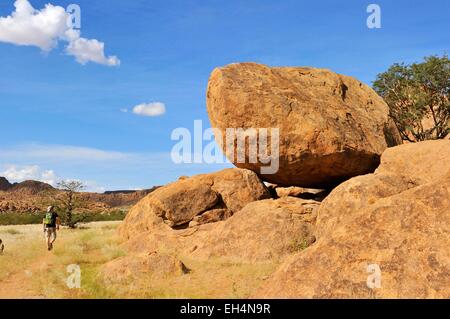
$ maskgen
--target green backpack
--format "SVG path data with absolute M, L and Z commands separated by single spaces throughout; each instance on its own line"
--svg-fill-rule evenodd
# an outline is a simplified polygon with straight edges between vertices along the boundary
M 47 212 L 44 218 L 44 223 L 45 225 L 49 225 L 52 224 L 53 220 L 53 214 L 52 212 L 48 212 L 48 214 Z

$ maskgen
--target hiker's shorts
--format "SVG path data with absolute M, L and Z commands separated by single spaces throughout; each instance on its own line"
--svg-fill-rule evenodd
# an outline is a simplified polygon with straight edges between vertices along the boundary
M 45 229 L 45 236 L 48 240 L 48 238 L 52 238 L 53 242 L 56 239 L 57 235 L 56 231 L 56 227 L 49 227 Z

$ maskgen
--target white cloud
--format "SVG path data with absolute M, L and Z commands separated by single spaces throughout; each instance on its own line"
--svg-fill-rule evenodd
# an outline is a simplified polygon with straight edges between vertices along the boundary
M 75 57 L 76 61 L 82 64 L 92 62 L 110 66 L 116 66 L 120 65 L 120 60 L 115 56 L 106 57 L 104 51 L 104 43 L 94 39 L 86 39 L 81 37 L 79 31 L 72 28 L 67 22 L 70 16 L 63 7 L 47 4 L 43 9 L 39 10 L 34 9 L 28 0 L 16 0 L 14 4 L 16 10 L 11 15 L 4 17 L 0 17 L 0 41 L 17 45 L 31 46 L 35 46 L 46 52 L 51 50 L 56 47 L 59 41 L 64 41 L 68 42 L 66 49 L 67 54 Z
M 12 165 L 7 166 L 5 171 L 0 172 L 0 176 L 4 176 L 6 178 L 11 182 L 21 182 L 25 180 L 34 180 L 44 182 L 54 186 L 57 181 L 57 177 L 53 170 L 42 170 L 39 166 L 35 165 L 22 166 Z
M 104 43 L 99 41 L 95 39 L 86 39 L 79 36 L 79 31 L 75 32 L 69 32 L 65 34 L 72 34 L 68 38 L 70 41 L 66 48 L 66 52 L 70 55 L 74 56 L 77 62 L 84 65 L 89 62 L 93 62 L 109 66 L 116 66 L 120 65 L 120 60 L 116 56 L 112 56 L 106 57 L 104 51 Z
M 154 102 L 152 103 L 143 103 L 138 105 L 133 108 L 133 113 L 138 115 L 145 116 L 153 117 L 155 116 L 159 116 L 165 113 L 166 109 L 165 108 L 165 104 L 160 102 Z
M 41 173 L 41 177 L 42 181 L 43 181 L 49 184 L 54 185 L 55 185 L 57 178 L 57 177 L 54 171 L 52 170 L 46 170 Z
M 40 47 L 43 51 L 49 51 L 56 46 L 58 39 L 67 29 L 67 12 L 61 7 L 55 6 L 48 4 L 40 11 L 36 11 L 27 0 L 17 0 L 14 5 L 16 9 L 10 16 L 4 17 L 0 17 L 0 41 L 20 45 L 28 45 Z
M 83 181 L 76 179 L 63 179 L 57 176 L 53 170 L 43 170 L 40 166 L 36 165 L 8 165 L 4 171 L 0 172 L 0 176 L 3 176 L 11 182 L 21 182 L 26 180 L 30 180 L 39 181 L 49 184 L 56 187 L 58 182 L 62 180 L 69 181 L 74 180 L 79 181 L 86 187 L 82 190 L 85 191 L 101 193 L 105 192 L 105 188 L 99 185 L 94 181 L 91 180 Z
M 106 191 L 105 187 L 101 186 L 100 186 L 94 181 L 82 181 L 83 185 L 85 186 L 85 190 L 90 192 L 103 193 Z
M 128 113 L 128 109 L 124 108 L 123 108 L 119 110 L 123 113 Z
M 74 161 L 79 160 L 100 161 L 128 159 L 132 156 L 132 154 L 113 151 L 107 151 L 94 148 L 65 145 L 50 145 L 30 144 L 7 149 L 0 149 L 0 159 L 17 158 L 21 157 L 23 158 L 42 159 L 46 159 L 55 161 L 68 160 Z
M 120 152 L 80 146 L 38 144 L 34 143 L 7 147 L 0 147 L 0 172 L 8 171 L 11 166 L 15 166 L 17 171 L 27 166 L 39 166 L 40 173 L 16 175 L 11 175 L 12 169 L 8 176 L 24 178 L 24 176 L 37 176 L 37 179 L 50 181 L 53 179 L 58 181 L 62 179 L 74 179 L 82 181 L 87 185 L 87 191 L 97 191 L 101 192 L 104 188 L 108 190 L 135 189 L 145 189 L 155 185 L 162 185 L 178 179 L 179 176 L 213 172 L 225 168 L 233 167 L 231 163 L 219 164 L 175 164 L 171 159 L 171 151 L 155 152 L 145 152 L 140 151 L 132 152 Z M 51 177 L 51 173 L 43 174 L 47 171 L 53 171 L 56 177 L 55 179 Z

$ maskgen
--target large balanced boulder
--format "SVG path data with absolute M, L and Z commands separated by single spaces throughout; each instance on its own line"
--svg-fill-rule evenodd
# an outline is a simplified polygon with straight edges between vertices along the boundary
M 251 202 L 262 199 L 270 198 L 270 194 L 265 186 L 255 173 L 249 170 L 233 168 L 235 169 L 227 169 L 211 174 L 204 174 L 182 179 L 159 188 L 137 203 L 129 212 L 120 228 L 120 233 L 127 238 L 142 232 L 164 228 L 164 224 L 171 227 L 187 227 L 195 217 L 206 214 L 205 218 L 196 218 L 196 220 L 202 220 L 206 222 L 216 221 L 221 216 L 225 218 L 238 211 Z M 226 209 L 222 214 L 217 214 L 217 209 Z
M 207 94 L 207 108 L 211 124 L 222 134 L 216 134 L 216 140 L 232 163 L 241 168 L 248 168 L 259 174 L 267 181 L 280 185 L 319 188 L 329 188 L 351 177 L 371 172 L 378 166 L 380 156 L 386 148 L 401 143 L 401 138 L 395 126 L 388 116 L 388 106 L 370 87 L 351 77 L 337 74 L 328 70 L 305 67 L 270 67 L 254 63 L 238 63 L 215 69 L 210 76 Z M 238 159 L 239 143 L 236 136 L 233 141 L 226 141 L 227 132 L 230 128 L 246 130 L 268 128 L 268 150 L 272 147 L 274 128 L 279 128 L 279 168 L 276 173 L 264 174 L 260 168 L 267 166 L 267 161 L 259 155 L 256 162 L 252 160 L 249 147 L 244 148 L 245 162 Z M 224 147 L 229 144 L 235 147 Z
M 387 150 L 383 155 L 381 167 L 374 174 L 353 178 L 336 188 L 321 205 L 316 225 L 318 237 L 316 243 L 307 249 L 288 258 L 263 286 L 255 296 L 273 298 L 285 297 L 290 298 L 450 298 L 450 141 L 444 140 L 404 145 Z

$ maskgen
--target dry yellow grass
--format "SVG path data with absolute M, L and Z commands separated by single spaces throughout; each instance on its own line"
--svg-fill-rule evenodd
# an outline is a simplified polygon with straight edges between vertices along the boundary
M 82 272 L 82 279 L 88 279 L 90 271 L 103 263 L 123 255 L 114 231 L 119 222 L 97 222 L 88 224 L 79 229 L 72 230 L 63 228 L 59 233 L 53 252 L 47 252 L 42 226 L 43 225 L 0 226 L 0 237 L 5 245 L 5 252 L 0 258 L 0 298 L 21 298 L 39 297 L 46 298 L 80 298 L 89 297 L 89 293 L 86 293 L 84 289 L 69 289 L 66 284 L 67 275 L 67 265 L 76 264 L 80 265 Z M 83 286 L 89 286 L 88 282 Z
M 21 225 L 19 226 L 0 226 L 0 238 L 5 246 L 4 254 L 0 258 L 0 281 L 13 273 L 20 271 L 24 271 L 27 264 L 38 258 L 40 254 L 39 249 L 39 242 L 45 247 L 42 226 L 38 227 L 35 225 Z
M 0 227 L 0 235 L 6 246 L 5 254 L 0 257 L 0 298 L 170 298 L 245 298 L 250 296 L 276 268 L 277 264 L 271 261 L 255 264 L 220 258 L 213 258 L 201 261 L 184 256 L 178 256 L 191 271 L 187 274 L 179 276 L 168 276 L 163 278 L 150 280 L 148 276 L 137 276 L 128 282 L 119 284 L 104 284 L 100 274 L 101 266 L 108 262 L 125 254 L 120 245 L 120 241 L 116 234 L 116 228 L 120 222 L 98 222 L 87 224 L 80 229 L 71 230 L 65 228 L 60 232 L 53 251 L 47 252 L 41 225 L 10 226 Z M 81 270 L 81 288 L 69 289 L 66 284 L 68 275 L 67 266 L 71 264 L 79 265 Z
M 214 258 L 207 260 L 196 260 L 186 257 L 178 256 L 190 270 L 189 274 L 180 275 L 166 276 L 162 278 L 145 276 L 137 276 L 124 283 L 114 285 L 108 290 L 111 296 L 119 298 L 214 298 L 238 299 L 250 297 L 269 275 L 275 270 L 277 265 L 273 263 L 260 263 L 254 264 L 237 262 L 233 262 L 220 258 Z

